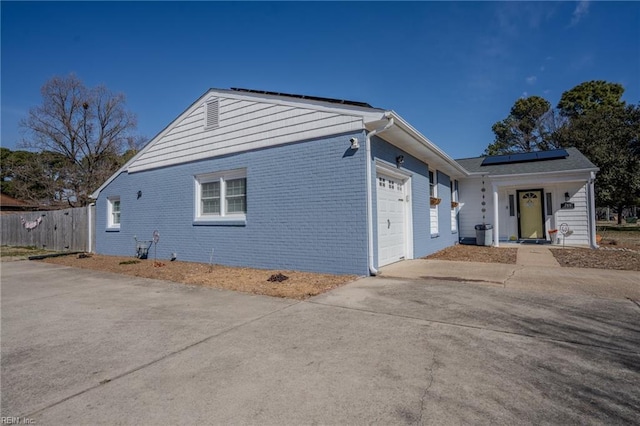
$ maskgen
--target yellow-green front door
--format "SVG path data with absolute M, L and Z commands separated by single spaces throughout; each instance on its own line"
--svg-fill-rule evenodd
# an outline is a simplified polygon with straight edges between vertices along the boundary
M 545 239 L 544 233 L 543 212 L 542 196 L 543 190 L 524 190 L 518 192 L 519 229 L 521 239 Z

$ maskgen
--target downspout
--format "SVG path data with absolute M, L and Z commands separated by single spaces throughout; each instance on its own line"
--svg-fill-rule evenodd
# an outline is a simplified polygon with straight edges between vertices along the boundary
M 367 204 L 367 214 L 368 236 L 368 262 L 370 275 L 376 276 L 378 272 L 374 265 L 373 229 L 372 184 L 372 174 L 371 165 L 372 161 L 371 154 L 371 138 L 374 136 L 387 130 L 394 125 L 394 121 L 393 117 L 390 117 L 390 113 L 386 112 L 385 117 L 390 121 L 383 127 L 372 131 L 367 134 L 365 139 L 366 161 L 366 166 Z
M 589 186 L 589 233 L 590 247 L 597 250 L 598 246 L 596 240 L 596 227 L 595 220 L 596 222 L 595 213 L 595 194 L 594 187 L 595 177 L 595 173 L 591 172 L 590 178 L 588 182 Z
M 88 212 L 87 213 L 88 229 L 87 236 L 88 234 L 87 247 L 87 252 L 89 253 L 93 252 L 92 249 L 92 231 L 93 233 L 92 224 L 92 207 L 95 206 L 95 203 L 91 203 L 87 205 Z

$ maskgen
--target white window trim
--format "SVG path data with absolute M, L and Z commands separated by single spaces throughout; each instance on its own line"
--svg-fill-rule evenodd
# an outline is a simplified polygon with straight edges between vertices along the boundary
M 121 228 L 122 216 L 122 205 L 120 196 L 111 196 L 107 198 L 107 230 L 118 230 Z M 113 205 L 115 201 L 120 202 L 120 222 L 116 224 L 113 220 Z
M 450 179 L 451 191 L 451 202 L 457 202 L 459 197 L 458 194 L 458 181 L 452 178 Z M 457 218 L 458 207 L 451 207 L 451 227 L 452 233 L 458 233 Z
M 246 213 L 226 213 L 226 181 L 229 180 L 247 178 L 247 174 L 246 169 L 236 169 L 234 170 L 196 175 L 194 177 L 195 184 L 194 223 L 197 224 L 237 224 L 241 225 L 246 223 Z M 221 211 L 219 215 L 213 214 L 202 214 L 201 209 L 201 193 L 202 184 L 216 181 L 220 182 L 220 201 Z M 245 197 L 248 198 L 248 194 L 245 193 Z M 245 187 L 245 191 L 248 192 L 247 187 Z
M 433 174 L 434 179 L 433 184 L 433 197 L 437 198 L 438 196 L 438 185 L 437 170 L 433 169 L 435 170 L 428 170 L 428 172 Z M 432 183 L 433 182 L 429 181 L 429 194 L 431 189 Z M 434 206 L 430 207 L 436 209 L 437 209 L 438 205 Z M 429 173 L 428 176 L 429 178 Z
M 430 230 L 431 238 L 439 237 L 439 204 L 435 205 L 430 205 Z M 431 173 L 433 174 L 433 197 L 438 198 L 438 184 L 437 169 L 432 169 L 434 170 L 429 169 L 428 172 L 429 172 L 427 176 Z M 429 178 L 429 194 L 430 198 L 431 196 L 430 192 L 432 184 L 431 180 Z M 435 228 L 432 224 L 434 218 L 435 220 Z

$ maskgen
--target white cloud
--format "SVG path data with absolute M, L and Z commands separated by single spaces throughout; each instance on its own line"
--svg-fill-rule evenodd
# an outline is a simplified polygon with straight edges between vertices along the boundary
M 571 21 L 570 26 L 577 25 L 583 17 L 587 15 L 589 11 L 590 3 L 588 0 L 580 0 L 577 5 L 573 12 Z
M 521 98 L 527 98 L 528 96 L 528 91 L 527 93 L 526 91 L 522 93 Z
M 525 80 L 527 84 L 532 85 L 537 81 L 537 77 L 535 76 L 530 76 L 525 79 Z

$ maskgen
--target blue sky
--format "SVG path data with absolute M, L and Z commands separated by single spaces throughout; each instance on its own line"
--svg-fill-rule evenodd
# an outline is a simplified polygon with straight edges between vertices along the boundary
M 493 139 L 491 124 L 506 117 L 513 103 L 521 96 L 540 95 L 556 105 L 562 93 L 585 81 L 600 79 L 623 84 L 626 90 L 623 100 L 640 103 L 640 3 L 634 2 L 350 2 L 301 3 L 135 2 L 1 2 L 1 145 L 13 149 L 22 136 L 17 125 L 31 107 L 41 102 L 39 88 L 51 77 L 75 72 L 89 87 L 101 84 L 126 95 L 128 108 L 138 115 L 139 133 L 151 139 L 209 88 L 238 87 L 364 101 L 381 108 L 393 109 L 454 158 L 478 156 Z

